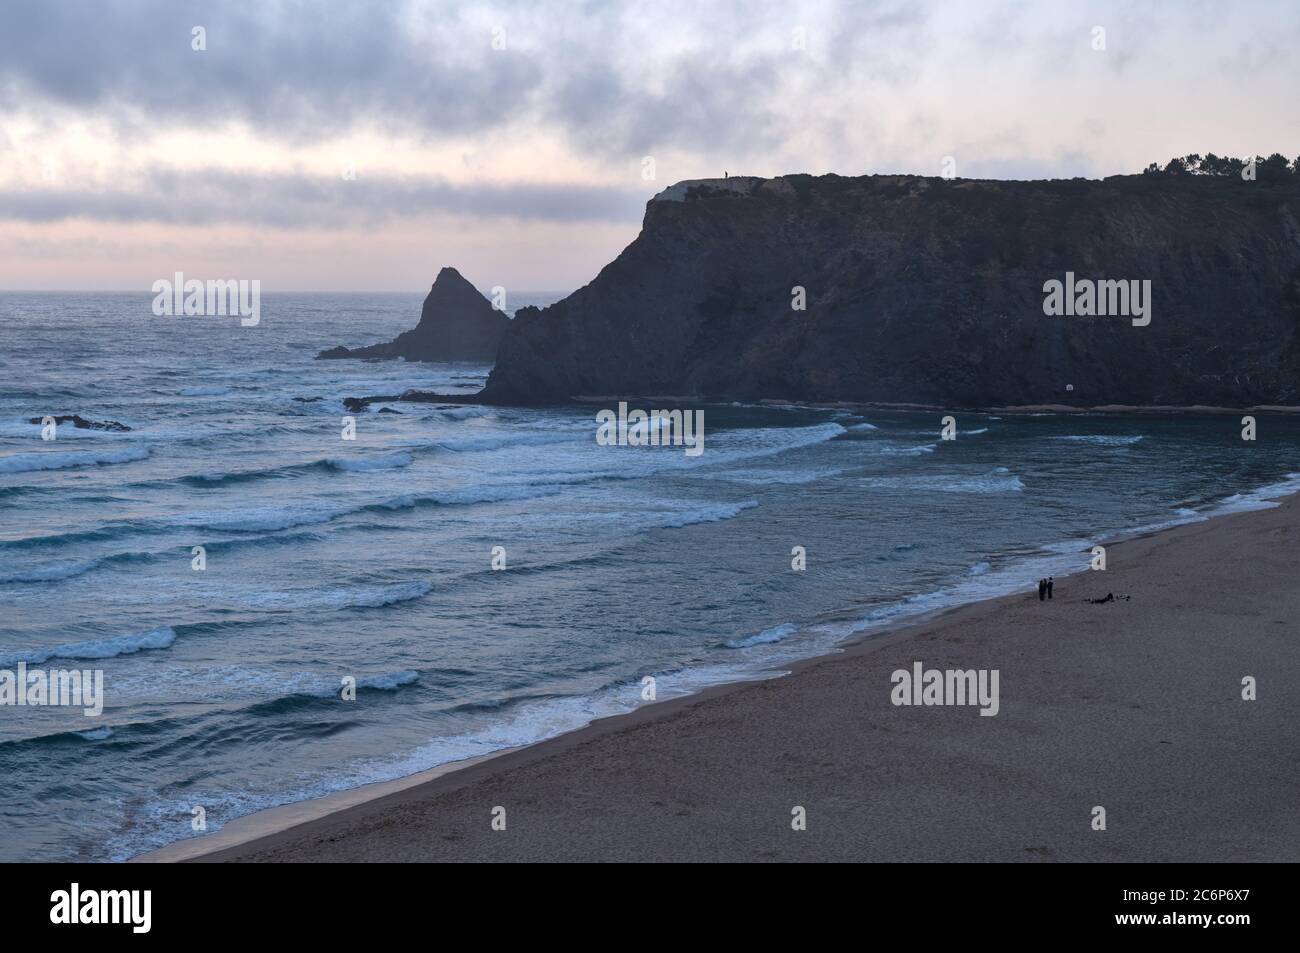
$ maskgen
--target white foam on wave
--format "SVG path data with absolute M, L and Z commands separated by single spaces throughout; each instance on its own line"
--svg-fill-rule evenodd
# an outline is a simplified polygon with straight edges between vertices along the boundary
M 148 650 L 168 648 L 175 642 L 176 634 L 169 626 L 142 633 L 135 633 L 103 639 L 64 644 L 42 649 L 32 649 L 0 659 L 0 667 L 10 667 L 24 661 L 30 665 L 39 665 L 51 659 L 86 660 L 106 659 Z
M 101 563 L 100 558 L 82 561 L 38 566 L 4 575 L 0 575 L 0 584 L 52 582 L 68 579 L 90 572 Z
M 514 517 L 542 531 L 553 527 L 561 532 L 572 531 L 575 526 L 594 522 L 609 526 L 617 526 L 621 533 L 649 532 L 658 529 L 670 529 L 731 519 L 759 505 L 756 500 L 712 503 L 689 502 L 678 499 L 647 498 L 640 500 L 631 500 L 623 496 L 598 491 L 585 495 L 582 511 L 564 510 L 527 512 Z
M 1300 473 L 1290 473 L 1280 481 L 1243 493 L 1234 494 L 1219 501 L 1201 512 L 1208 516 L 1226 515 L 1231 513 L 1270 508 L 1280 506 L 1278 499 L 1300 491 Z
M 734 518 L 744 511 L 759 506 L 755 499 L 736 503 L 723 503 L 702 505 L 681 510 L 675 508 L 680 504 L 673 504 L 674 509 L 654 524 L 654 528 L 679 528 L 691 525 L 720 521 Z
M 353 608 L 376 608 L 422 598 L 432 590 L 432 584 L 425 580 L 383 585 L 346 587 L 333 590 L 309 589 L 260 592 L 239 597 L 238 602 L 249 607 L 271 610 L 335 610 Z
M 145 850 L 160 847 L 179 839 L 173 817 L 188 813 L 193 802 L 201 801 L 208 807 L 209 833 L 219 830 L 225 820 L 367 784 L 404 778 L 439 766 L 511 748 L 533 744 L 578 729 L 598 719 L 628 712 L 643 704 L 640 681 L 611 685 L 587 695 L 565 696 L 511 705 L 489 724 L 434 738 L 417 748 L 398 755 L 366 759 L 338 767 L 333 774 L 302 782 L 297 789 L 273 794 L 212 790 L 201 790 L 185 800 L 158 800 L 142 807 L 137 823 L 127 832 L 110 837 L 106 848 L 112 860 L 124 860 Z M 658 699 L 665 699 L 693 693 L 712 684 L 773 677 L 777 672 L 754 672 L 749 666 L 739 663 L 733 666 L 718 665 L 656 674 Z
M 84 731 L 74 733 L 84 740 L 91 741 L 98 741 L 105 740 L 113 736 L 114 732 L 111 727 L 106 726 Z
M 339 697 L 342 686 L 339 673 L 300 668 L 264 667 L 236 664 L 205 664 L 193 666 L 170 664 L 165 667 L 137 667 L 115 672 L 112 681 L 114 704 L 124 708 L 181 704 L 187 706 L 214 705 L 226 710 L 232 705 L 254 705 L 300 696 L 319 698 Z M 357 674 L 357 688 L 378 691 L 396 691 L 419 680 L 419 673 L 411 670 Z
M 724 643 L 727 648 L 736 649 L 748 648 L 756 645 L 776 643 L 786 638 L 797 631 L 797 627 L 791 623 L 784 623 L 752 634 L 735 638 Z
M 454 406 L 436 409 L 431 416 L 452 420 L 460 420 L 485 416 L 493 411 L 487 408 L 476 406 Z
M 1087 443 L 1103 446 L 1129 446 L 1140 442 L 1145 439 L 1144 435 L 1129 435 L 1125 436 L 1115 435 L 1057 435 L 1050 438 L 1056 440 Z
M 708 476 L 714 467 L 772 456 L 826 442 L 847 432 L 837 423 L 825 423 L 808 427 L 724 430 L 706 437 L 704 452 L 696 457 L 687 456 L 680 447 L 602 447 L 594 442 L 595 429 L 588 431 L 571 447 L 550 451 L 544 456 L 530 455 L 527 468 L 511 467 L 516 479 L 532 485 L 546 486 L 569 485 L 604 480 L 638 480 L 660 473 L 686 473 L 692 476 Z
M 374 455 L 340 458 L 328 458 L 325 463 L 337 470 L 355 472 L 369 472 L 402 468 L 410 465 L 412 461 L 410 454 L 401 452 L 383 455 Z
M 453 488 L 437 491 L 402 494 L 384 501 L 360 507 L 364 509 L 398 510 L 426 504 L 453 506 L 515 501 L 541 498 L 558 492 L 558 488 L 539 483 L 523 483 L 497 486 L 472 486 Z
M 701 472 L 691 475 L 704 479 L 722 481 L 743 485 L 801 485 L 813 483 L 832 477 L 844 472 L 843 468 L 829 467 L 801 469 L 757 468 L 742 468 L 712 472 Z
M 937 444 L 910 445 L 888 444 L 873 447 L 877 453 L 887 456 L 915 456 L 927 453 L 933 453 L 937 448 Z
M 411 670 L 368 676 L 364 677 L 357 682 L 358 687 L 378 690 L 393 691 L 403 686 L 415 683 L 419 680 L 419 673 Z
M 995 473 L 983 476 L 937 475 L 884 476 L 864 478 L 858 481 L 861 486 L 878 489 L 893 489 L 961 493 L 986 493 L 1023 492 L 1026 488 L 1017 475 Z
M 431 440 L 427 438 L 398 441 L 396 445 L 410 447 L 414 449 L 440 449 L 458 453 L 492 451 L 519 446 L 537 446 L 574 441 L 576 435 L 572 432 L 552 431 L 541 431 L 537 432 L 519 432 L 507 435 L 492 433 L 480 435 L 451 437 L 439 440 Z
M 1094 545 L 1122 538 L 1152 533 L 1192 523 L 1203 522 L 1216 517 L 1235 513 L 1274 508 L 1280 505 L 1280 498 L 1300 492 L 1300 473 L 1290 473 L 1280 480 L 1243 493 L 1235 494 L 1199 508 L 1177 507 L 1172 517 L 1134 527 L 1125 528 L 1097 536 L 1095 540 L 1067 540 L 1042 547 L 1045 551 L 1074 553 L 1090 550 Z
M 90 428 L 77 428 L 71 423 L 66 422 L 57 427 L 57 441 L 61 443 L 73 440 L 106 439 L 119 441 L 132 439 L 138 432 L 127 433 L 119 431 Z M 27 418 L 10 418 L 0 422 L 0 437 L 40 439 L 43 428 L 39 422 L 33 423 Z
M 274 531 L 293 527 L 327 522 L 359 509 L 358 505 L 337 503 L 325 501 L 304 501 L 292 504 L 274 505 L 218 512 L 198 512 L 185 515 L 178 519 L 179 525 L 200 527 L 208 530 L 241 532 Z
M 135 446 L 116 449 L 77 451 L 38 451 L 14 453 L 0 458 L 0 474 L 9 474 L 125 463 L 146 459 L 149 455 L 148 448 Z

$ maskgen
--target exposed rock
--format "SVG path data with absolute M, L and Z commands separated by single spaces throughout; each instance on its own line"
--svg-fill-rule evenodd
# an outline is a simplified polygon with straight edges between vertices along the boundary
M 369 404 L 399 402 L 459 404 L 481 404 L 482 400 L 478 394 L 441 394 L 425 391 L 409 390 L 397 395 L 381 395 L 358 397 L 345 397 L 341 402 L 348 411 L 357 412 L 365 409 Z
M 390 342 L 351 349 L 341 346 L 320 352 L 317 359 L 357 358 L 362 359 L 405 359 L 411 361 L 463 361 L 490 362 L 494 359 L 499 342 L 511 322 L 504 313 L 494 308 L 482 294 L 453 268 L 447 267 L 440 271 L 423 305 L 420 322 L 414 329 L 403 333 Z
M 57 425 L 62 425 L 71 422 L 76 429 L 85 429 L 116 432 L 129 432 L 133 428 L 115 421 L 98 421 L 86 419 L 77 414 L 53 416 L 53 418 Z M 45 419 L 44 417 L 31 417 L 28 421 L 33 424 L 42 424 Z
M 649 201 L 641 234 L 588 285 L 547 309 L 522 308 L 508 327 L 480 402 L 534 404 L 594 395 L 688 395 L 703 399 L 841 400 L 960 407 L 1015 405 L 1300 404 L 1300 186 L 1227 177 L 1178 176 L 1015 182 L 888 176 L 792 176 L 680 182 Z M 1136 328 L 1127 317 L 1046 316 L 1044 283 L 1069 272 L 1086 279 L 1151 280 L 1151 324 Z M 791 310 L 794 287 L 806 289 L 807 310 Z

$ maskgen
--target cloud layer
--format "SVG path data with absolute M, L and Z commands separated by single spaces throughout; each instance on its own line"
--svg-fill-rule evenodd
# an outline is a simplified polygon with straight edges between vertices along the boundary
M 554 229 L 538 252 L 564 273 L 562 255 L 599 233 L 576 257 L 599 260 L 634 235 L 645 199 L 674 180 L 722 174 L 937 172 L 951 156 L 958 175 L 1021 178 L 1113 175 L 1188 152 L 1300 154 L 1300 113 L 1292 93 L 1299 81 L 1300 11 L 1291 0 L 1242 2 L 873 0 L 698 0 L 456 3 L 437 0 L 198 2 L 191 0 L 7 0 L 0 8 L 0 246 L 84 240 L 91 223 L 119 248 L 133 238 L 115 232 L 144 223 L 197 230 L 234 226 L 317 234 L 405 225 L 459 230 L 468 246 L 487 248 L 513 222 Z M 355 157 L 357 179 L 340 178 L 339 165 Z M 643 178 L 644 156 L 655 159 L 656 177 Z

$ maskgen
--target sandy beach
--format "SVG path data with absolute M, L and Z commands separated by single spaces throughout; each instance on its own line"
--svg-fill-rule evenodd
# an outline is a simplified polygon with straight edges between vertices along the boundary
M 1300 586 L 1300 505 L 1293 496 L 1281 506 L 1187 525 L 1109 546 L 1107 570 L 1057 579 L 1052 601 L 1041 602 L 1028 579 L 1025 594 L 978 603 L 802 664 L 786 677 L 721 688 L 644 708 L 535 746 L 510 752 L 197 859 L 215 861 L 1294 861 L 1300 858 L 1300 816 L 1293 807 L 1300 776 L 1300 630 Z M 998 670 L 999 713 L 987 718 L 974 706 L 897 706 L 891 703 L 892 672 L 924 668 Z M 186 844 L 142 859 L 176 859 L 199 845 Z M 1242 699 L 1246 676 L 1257 679 L 1257 700 Z M 806 810 L 806 830 L 791 829 L 795 807 Z M 506 830 L 491 826 L 495 807 L 506 808 Z M 1105 808 L 1106 830 L 1092 829 L 1097 806 Z

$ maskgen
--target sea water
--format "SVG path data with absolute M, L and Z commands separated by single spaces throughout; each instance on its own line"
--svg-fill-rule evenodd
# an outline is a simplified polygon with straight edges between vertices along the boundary
M 0 294 L 0 664 L 103 671 L 104 713 L 88 718 L 80 708 L 0 706 L 0 860 L 120 859 L 194 835 L 198 807 L 209 831 L 253 811 L 536 741 L 645 704 L 647 676 L 660 700 L 724 681 L 772 676 L 792 660 L 832 650 L 845 639 L 929 610 L 1019 589 L 1031 593 L 1039 576 L 1085 568 L 1094 541 L 1264 503 L 1295 485 L 1300 421 L 1261 414 L 1257 441 L 1242 441 L 1239 414 L 1195 417 L 955 414 L 958 439 L 940 440 L 940 414 L 701 403 L 707 452 L 692 458 L 678 448 L 599 445 L 594 404 L 537 409 L 398 403 L 356 413 L 356 440 L 343 440 L 344 397 L 421 389 L 472 394 L 486 380 L 488 366 L 313 360 L 319 349 L 384 341 L 417 322 L 421 295 L 263 294 L 259 325 L 241 328 L 237 317 L 155 317 L 145 293 Z M 60 425 L 52 442 L 28 418 L 73 413 L 130 426 L 122 434 Z M 516 296 L 512 304 L 544 304 L 558 296 Z

